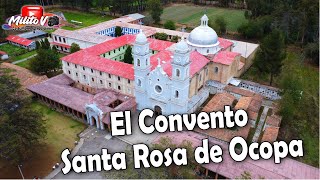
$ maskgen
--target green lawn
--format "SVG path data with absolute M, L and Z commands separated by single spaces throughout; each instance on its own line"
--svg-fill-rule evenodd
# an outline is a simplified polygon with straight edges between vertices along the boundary
M 179 23 L 192 25 L 193 26 L 198 26 L 200 23 L 200 19 L 206 11 L 206 13 L 208 17 L 211 21 L 214 21 L 216 17 L 223 16 L 227 22 L 227 30 L 230 31 L 237 31 L 237 29 L 243 22 L 247 22 L 247 21 L 244 16 L 244 11 L 242 10 L 229 9 L 213 7 L 194 6 L 186 4 L 174 4 L 174 5 L 164 8 L 164 11 L 161 17 L 163 21 L 164 20 L 172 20 Z
M 37 53 L 36 52 L 35 50 L 31 51 L 29 51 L 25 49 L 14 45 L 9 44 L 5 44 L 0 46 L 0 50 L 3 51 L 7 52 L 9 56 L 10 60 L 11 61 L 15 61 L 23 59 L 33 55 Z
M 44 119 L 46 120 L 47 132 L 45 143 L 52 145 L 55 149 L 55 156 L 59 156 L 62 150 L 66 148 L 73 148 L 75 139 L 76 140 L 78 140 L 77 134 L 84 130 L 86 126 L 82 123 L 67 116 L 59 112 L 57 112 L 51 109 L 47 106 L 36 101 L 34 102 L 33 102 L 31 107 L 36 110 L 39 111 L 44 114 Z
M 24 68 L 29 69 L 30 69 L 29 62 L 31 59 L 29 59 L 29 60 L 21 62 L 16 64 L 17 65 Z
M 77 11 L 70 11 L 58 9 L 54 9 L 56 10 L 52 10 L 52 12 L 56 11 L 60 11 L 63 12 L 64 16 L 65 16 L 69 23 L 71 23 L 71 20 L 82 22 L 82 24 L 80 25 L 76 25 L 75 27 L 67 26 L 62 27 L 62 29 L 71 30 L 73 30 L 89 26 L 106 21 L 107 21 L 113 18 L 112 17 L 107 15 L 108 16 L 102 16 L 101 14 L 89 13 Z

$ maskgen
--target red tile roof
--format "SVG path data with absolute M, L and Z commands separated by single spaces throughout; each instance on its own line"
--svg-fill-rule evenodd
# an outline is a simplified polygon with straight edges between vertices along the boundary
M 72 46 L 65 44 L 55 42 L 51 42 L 52 45 L 55 45 L 67 48 L 70 48 Z
M 122 77 L 127 79 L 134 80 L 134 72 L 133 65 L 104 58 L 99 56 L 100 55 L 107 52 L 118 48 L 128 44 L 131 45 L 135 42 L 135 35 L 125 35 L 100 44 L 99 44 L 77 52 L 69 55 L 62 58 L 62 60 L 72 63 L 87 67 L 104 72 Z M 150 60 L 153 70 L 157 65 L 157 58 L 160 58 L 162 62 L 166 62 L 162 63 L 162 67 L 169 77 L 171 77 L 172 73 L 171 61 L 172 52 L 164 49 L 169 47 L 175 43 L 153 39 L 147 39 L 150 43 L 150 49 L 155 50 L 160 52 L 152 56 Z M 191 52 L 190 59 L 191 63 L 190 72 L 190 76 L 192 76 L 206 65 L 210 61 L 205 57 L 197 52 Z
M 319 179 L 319 169 L 292 159 L 289 157 L 282 159 L 280 164 L 275 164 L 273 158 L 266 160 L 261 159 L 256 161 L 248 158 L 241 162 L 237 162 L 232 159 L 229 153 L 228 144 L 222 142 L 211 138 L 209 140 L 209 148 L 213 145 L 218 145 L 222 148 L 223 152 L 222 159 L 224 160 L 220 163 L 216 163 L 210 162 L 207 164 L 198 164 L 201 166 L 228 178 L 234 179 L 240 177 L 245 171 L 250 172 L 252 179 L 262 178 L 271 179 Z M 171 139 L 173 143 L 179 145 L 185 140 L 190 141 L 193 148 L 201 146 L 202 140 L 207 138 L 207 137 L 194 132 L 167 132 L 160 135 L 154 139 L 153 144 L 158 143 L 162 137 L 167 137 Z
M 213 57 L 212 61 L 216 63 L 224 64 L 225 65 L 229 65 L 234 61 L 235 57 L 240 56 L 240 54 L 235 52 L 225 51 L 220 51 Z
M 220 38 L 218 38 L 218 40 L 220 44 L 219 44 L 222 49 L 225 49 L 233 45 L 233 42 L 230 41 L 226 39 Z
M 152 70 L 156 68 L 158 64 L 157 58 L 158 59 L 159 57 L 161 61 L 161 65 L 163 69 L 169 77 L 172 77 L 172 67 L 171 63 L 173 54 L 171 51 L 165 50 L 166 51 L 162 51 L 154 55 L 150 58 L 150 62 L 152 66 Z M 191 77 L 202 69 L 209 61 L 209 60 L 198 52 L 194 51 L 190 53 L 190 59 L 191 63 L 190 68 L 190 75 Z
M 6 39 L 7 40 L 21 45 L 28 46 L 34 41 L 28 39 L 13 35 L 9 35 Z
M 0 55 L 6 55 L 7 53 L 3 51 L 0 51 Z

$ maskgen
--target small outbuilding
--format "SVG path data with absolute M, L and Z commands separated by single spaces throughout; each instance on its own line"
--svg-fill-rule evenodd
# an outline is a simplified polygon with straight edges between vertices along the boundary
M 3 51 L 0 51 L 0 56 L 1 60 L 5 60 L 9 59 L 9 57 L 7 53 Z

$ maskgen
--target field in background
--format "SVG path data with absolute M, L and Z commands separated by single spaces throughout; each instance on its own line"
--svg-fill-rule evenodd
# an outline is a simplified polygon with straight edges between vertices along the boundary
M 112 17 L 108 15 L 104 16 L 100 14 L 93 13 L 89 13 L 77 11 L 64 10 L 60 9 L 53 9 L 55 10 L 51 10 L 51 12 L 63 12 L 64 15 L 68 22 L 74 25 L 74 27 L 72 26 L 65 26 L 61 28 L 63 29 L 70 30 L 74 30 L 85 27 L 89 26 L 106 21 L 111 20 L 112 18 Z M 82 22 L 82 24 L 74 24 L 70 21 L 72 20 Z
M 237 29 L 242 23 L 247 22 L 244 15 L 244 11 L 242 10 L 230 9 L 213 7 L 197 6 L 186 4 L 174 4 L 174 5 L 164 8 L 164 11 L 161 17 L 162 21 L 168 20 L 172 20 L 175 22 L 183 24 L 188 24 L 194 26 L 198 26 L 200 23 L 200 18 L 206 13 L 209 19 L 209 20 L 214 21 L 217 17 L 221 16 L 224 17 L 227 22 L 227 30 L 230 31 L 237 31 Z
M 74 142 L 78 139 L 77 135 L 84 130 L 86 126 L 80 122 L 76 121 L 71 118 L 53 110 L 42 104 L 38 102 L 33 102 L 32 109 L 39 111 L 43 114 L 46 121 L 47 131 L 47 135 L 44 141 L 43 145 L 39 146 L 33 157 L 29 161 L 22 165 L 22 171 L 25 178 L 31 179 L 35 176 L 43 178 L 51 172 L 51 168 L 55 163 L 60 162 L 60 155 L 62 151 L 66 148 L 72 149 L 74 146 Z M 0 178 L 21 178 L 17 167 L 15 166 L 8 167 L 8 164 L 0 160 Z

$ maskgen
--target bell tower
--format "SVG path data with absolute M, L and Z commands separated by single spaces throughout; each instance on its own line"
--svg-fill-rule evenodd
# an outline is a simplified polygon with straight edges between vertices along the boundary
M 151 69 L 150 60 L 150 54 L 149 43 L 144 33 L 143 33 L 141 29 L 139 34 L 137 34 L 135 42 L 133 46 L 132 54 L 134 59 L 134 63 L 135 89 L 135 95 L 138 108 L 140 110 L 145 108 L 147 95 L 147 79 Z
M 184 37 L 180 42 L 176 44 L 172 64 L 172 85 L 171 100 L 180 106 L 182 106 L 187 107 L 188 103 L 189 96 L 190 76 L 190 50 L 187 43 L 186 43 Z

